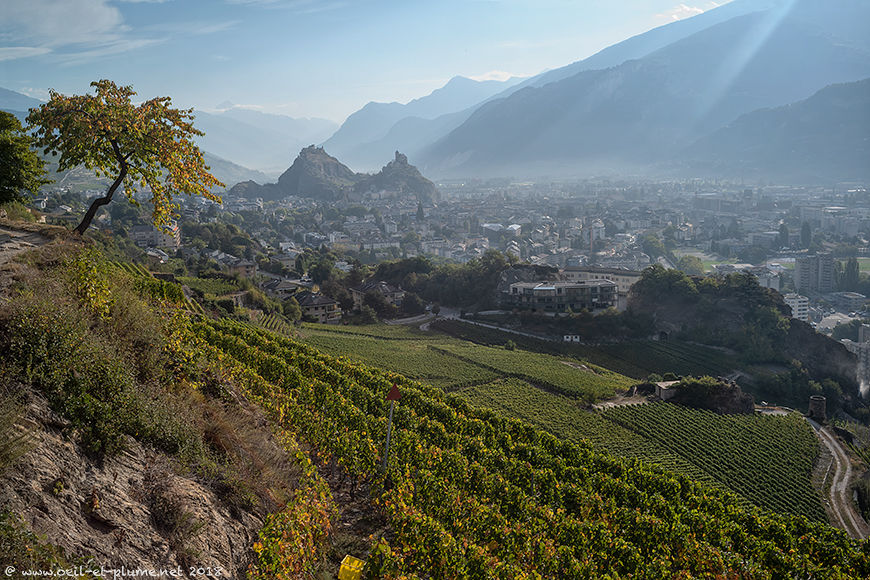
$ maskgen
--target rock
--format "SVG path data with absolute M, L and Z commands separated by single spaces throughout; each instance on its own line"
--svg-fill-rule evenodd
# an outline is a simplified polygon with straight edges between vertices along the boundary
M 37 534 L 44 535 L 47 542 L 60 546 L 69 554 L 93 559 L 94 564 L 110 568 L 163 568 L 179 566 L 219 567 L 228 572 L 224 577 L 243 577 L 249 562 L 250 549 L 263 522 L 261 518 L 240 510 L 233 514 L 214 492 L 192 478 L 173 472 L 171 459 L 129 438 L 124 451 L 100 463 L 88 457 L 75 442 L 67 440 L 60 428 L 65 422 L 59 419 L 40 395 L 29 393 L 29 407 L 24 422 L 35 436 L 35 447 L 3 474 L 0 484 L 0 504 L 23 518 Z M 159 479 L 167 503 L 154 502 L 155 476 Z M 174 528 L 160 524 L 174 521 Z M 175 510 L 171 513 L 161 512 L 161 508 Z

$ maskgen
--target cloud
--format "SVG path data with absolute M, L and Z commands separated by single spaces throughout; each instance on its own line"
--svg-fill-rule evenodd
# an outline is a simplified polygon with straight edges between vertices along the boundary
M 715 2 L 708 2 L 706 7 L 691 6 L 683 3 L 681 3 L 667 11 L 655 15 L 655 18 L 660 21 L 670 22 L 692 17 L 702 13 L 719 5 Z
M 43 101 L 48 101 L 50 97 L 50 92 L 46 89 L 40 88 L 26 87 L 16 89 L 16 91 L 36 99 Z
M 136 31 L 124 21 L 121 11 L 108 0 L 43 0 L 13 1 L 3 0 L 4 4 L 0 21 L 0 46 L 0 60 L 9 60 L 38 56 L 51 53 L 54 61 L 66 65 L 80 64 L 96 59 L 159 44 L 168 40 L 166 33 Z M 205 23 L 199 30 L 194 30 L 193 34 L 203 34 L 228 27 L 226 23 L 214 24 Z M 168 0 L 131 0 L 135 2 L 147 1 L 151 2 Z
M 51 49 L 47 47 L 36 47 L 12 46 L 10 47 L 0 47 L 0 61 L 12 60 L 37 56 L 51 52 Z
M 167 41 L 167 38 L 130 38 L 116 37 L 101 43 L 93 43 L 89 48 L 72 50 L 64 53 L 57 51 L 53 57 L 56 62 L 65 65 L 76 65 L 83 64 L 96 59 L 160 44 Z
M 467 77 L 476 81 L 488 81 L 492 80 L 501 81 L 505 81 L 511 78 L 526 76 L 497 70 L 492 70 L 479 75 L 471 76 Z
M 231 29 L 237 26 L 241 22 L 237 20 L 232 20 L 228 21 L 177 21 L 164 23 L 157 25 L 149 26 L 146 30 L 150 32 L 177 34 L 186 36 L 197 35 L 204 35 L 213 34 Z
M 115 7 L 107 4 L 105 0 L 31 0 L 24 2 L 4 2 L 3 18 L 0 22 L 0 38 L 4 41 L 19 42 L 25 39 L 28 44 L 38 44 L 44 46 L 61 46 L 93 42 L 106 34 L 115 35 L 128 31 L 120 11 Z
M 239 5 L 261 6 L 263 7 L 277 9 L 283 9 L 302 14 L 309 14 L 334 10 L 342 8 L 349 4 L 347 0 L 225 0 L 226 4 Z

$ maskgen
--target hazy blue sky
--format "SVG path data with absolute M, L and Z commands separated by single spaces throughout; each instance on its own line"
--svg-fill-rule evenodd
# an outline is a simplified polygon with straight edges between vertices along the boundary
M 476 78 L 498 78 L 514 75 L 527 76 L 576 61 L 625 38 L 679 18 L 691 16 L 726 2 L 701 0 L 497 0 L 0 0 L 0 86 L 44 99 L 50 87 L 67 94 L 87 92 L 89 82 L 103 77 L 134 86 L 142 98 L 169 95 L 177 106 L 211 109 L 226 101 L 293 116 L 320 116 L 339 121 L 370 100 L 404 102 L 431 92 L 456 74 Z

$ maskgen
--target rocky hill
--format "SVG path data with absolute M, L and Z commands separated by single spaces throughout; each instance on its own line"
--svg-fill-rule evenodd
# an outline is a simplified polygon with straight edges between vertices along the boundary
M 745 274 L 732 274 L 723 278 L 690 277 L 676 270 L 667 270 L 657 265 L 647 269 L 640 281 L 633 285 L 629 298 L 629 312 L 646 313 L 652 317 L 656 332 L 663 332 L 665 336 L 733 350 L 752 375 L 755 394 L 789 399 L 794 404 L 805 403 L 809 394 L 816 393 L 824 386 L 831 405 L 854 411 L 864 407 L 858 390 L 856 357 L 847 351 L 841 343 L 816 332 L 806 323 L 790 318 L 790 312 L 779 293 L 761 287 L 753 276 Z M 835 380 L 839 386 L 835 388 L 827 379 Z
M 311 146 L 302 149 L 291 166 L 280 175 L 277 183 L 268 183 L 263 185 L 251 180 L 237 184 L 229 190 L 229 194 L 250 198 L 262 198 L 266 200 L 280 199 L 289 196 L 309 197 L 327 201 L 334 201 L 340 199 L 349 192 L 361 177 L 328 153 L 321 147 Z
M 291 165 L 279 178 L 277 186 L 288 195 L 292 195 L 308 197 L 331 201 L 341 198 L 345 190 L 352 187 L 361 177 L 329 154 L 321 147 L 316 147 L 312 145 L 303 149 Z
M 434 184 L 422 175 L 418 169 L 409 163 L 406 155 L 396 152 L 394 160 L 390 162 L 378 173 L 371 175 L 356 173 L 320 147 L 312 145 L 303 149 L 294 161 L 293 165 L 282 174 L 276 183 L 261 185 L 253 181 L 240 182 L 230 190 L 229 194 L 250 198 L 260 197 L 267 200 L 272 200 L 290 196 L 308 197 L 324 201 L 335 201 L 343 198 L 350 193 L 384 192 L 395 197 L 410 196 L 421 201 L 430 201 L 436 198 L 438 193 Z
M 389 162 L 381 171 L 376 174 L 364 177 L 354 185 L 355 191 L 363 193 L 384 191 L 391 193 L 397 197 L 402 197 L 412 195 L 422 202 L 430 202 L 437 197 L 438 191 L 434 184 L 422 175 L 419 170 L 408 162 L 408 157 L 396 150 L 394 160 Z

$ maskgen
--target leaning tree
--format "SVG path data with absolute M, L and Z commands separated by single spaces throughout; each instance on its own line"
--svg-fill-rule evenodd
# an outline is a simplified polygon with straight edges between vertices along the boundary
M 49 101 L 30 111 L 27 121 L 35 136 L 36 145 L 44 149 L 45 154 L 60 154 L 58 172 L 82 165 L 100 176 L 115 177 L 104 196 L 95 199 L 74 231 L 83 235 L 101 207 L 111 202 L 115 193 L 123 184 L 123 192 L 132 203 L 136 203 L 133 194 L 140 188 L 149 190 L 153 207 L 152 218 L 156 226 L 167 225 L 177 205 L 172 202 L 175 194 L 200 195 L 215 201 L 221 200 L 209 190 L 223 184 L 209 172 L 201 152 L 192 140 L 194 136 L 204 134 L 193 126 L 193 109 L 172 109 L 170 97 L 157 97 L 135 105 L 131 99 L 136 94 L 130 86 L 119 86 L 108 80 L 91 82 L 96 94 L 65 96 L 51 90 Z

